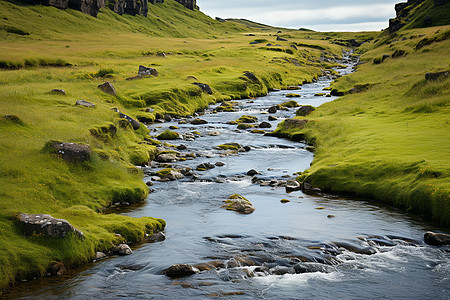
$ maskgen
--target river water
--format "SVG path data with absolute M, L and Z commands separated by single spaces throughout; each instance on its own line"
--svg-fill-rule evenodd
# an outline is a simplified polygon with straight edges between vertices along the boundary
M 241 130 L 227 123 L 245 115 L 257 115 L 259 122 L 268 121 L 267 108 L 288 101 L 287 91 L 277 91 L 256 99 L 238 101 L 237 111 L 213 113 L 216 105 L 199 117 L 209 122 L 204 125 L 178 124 L 179 120 L 149 126 L 154 136 L 171 126 L 177 126 L 180 134 L 196 132 L 191 140 L 170 141 L 176 145 L 183 144 L 188 148 L 179 152 L 196 154 L 196 159 L 173 163 L 177 167 L 195 167 L 200 164 L 221 162 L 225 165 L 205 171 L 194 171 L 195 177 L 189 176 L 179 180 L 155 183 L 145 205 L 123 213 L 134 217 L 151 216 L 166 219 L 165 241 L 139 245 L 131 255 L 106 259 L 62 278 L 43 279 L 21 285 L 5 297 L 13 299 L 183 299 L 187 298 L 262 299 L 359 299 L 363 298 L 414 299 L 450 299 L 450 267 L 449 252 L 423 244 L 423 232 L 434 228 L 429 224 L 391 208 L 376 205 L 360 200 L 327 195 L 308 195 L 298 190 L 288 194 L 283 186 L 273 186 L 296 177 L 293 173 L 307 169 L 313 159 L 313 154 L 307 151 L 304 144 Z M 199 264 L 218 260 L 228 266 L 177 279 L 170 279 L 162 273 L 173 264 Z M 300 90 L 289 91 L 303 96 L 295 99 L 299 104 L 318 106 L 336 97 L 314 97 L 330 84 L 331 78 L 323 77 L 317 82 L 303 85 Z M 252 214 L 244 215 L 221 208 L 225 199 L 233 193 L 241 194 L 251 202 L 256 209 Z M 250 151 L 234 154 L 215 149 L 218 145 L 231 142 L 251 147 Z M 296 108 L 271 114 L 279 119 L 271 122 L 272 131 L 281 120 L 294 117 Z M 252 183 L 252 176 L 246 175 L 251 168 L 261 173 L 257 177 L 273 184 L 266 186 Z M 355 253 L 347 244 L 361 248 L 369 247 L 371 254 Z M 155 164 L 145 170 L 149 174 L 144 180 L 151 181 L 151 173 L 160 169 L 160 165 Z M 352 70 L 348 67 L 338 71 L 345 75 Z M 289 203 L 281 203 L 280 199 L 288 199 Z

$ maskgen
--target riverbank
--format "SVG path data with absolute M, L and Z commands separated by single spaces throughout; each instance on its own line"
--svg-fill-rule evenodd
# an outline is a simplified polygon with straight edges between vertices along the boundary
M 18 30 L 0 31 L 1 70 L 0 75 L 0 175 L 2 183 L 0 187 L 0 235 L 3 241 L 0 256 L 0 289 L 3 290 L 16 281 L 28 280 L 45 275 L 52 264 L 61 263 L 70 268 L 93 260 L 96 251 L 106 252 L 119 243 L 145 240 L 146 236 L 164 228 L 165 221 L 147 217 L 139 219 L 102 213 L 112 207 L 143 203 L 150 189 L 142 180 L 143 174 L 139 166 L 145 165 L 157 154 L 155 144 L 160 143 L 148 137 L 149 132 L 143 123 L 135 131 L 116 110 L 142 122 L 191 115 L 212 103 L 266 94 L 269 89 L 278 89 L 310 82 L 336 65 L 332 60 L 340 55 L 344 47 L 333 42 L 352 38 L 367 39 L 373 34 L 326 34 L 288 30 L 279 34 L 277 30 L 259 30 L 236 23 L 215 21 L 198 11 L 178 11 L 173 1 L 166 1 L 147 18 L 118 15 L 110 11 L 103 11 L 95 18 L 70 10 L 61 11 L 51 7 L 17 5 L 1 0 L 0 7 L 4 22 Z M 48 214 L 65 220 L 84 233 L 85 239 L 25 236 L 18 226 L 16 216 L 20 213 Z M 89 145 L 93 156 L 86 162 L 68 162 L 43 150 L 50 140 Z M 138 77 L 139 65 L 157 69 L 158 76 Z M 97 86 L 108 81 L 114 86 L 115 96 L 101 91 Z M 89 101 L 96 107 L 74 105 L 79 100 Z M 211 88 L 211 93 L 199 86 L 192 83 L 203 83 Z M 52 93 L 53 89 L 64 90 Z
M 449 33 L 449 26 L 403 31 L 395 36 L 383 34 L 377 39 L 360 47 L 362 64 L 358 66 L 357 72 L 336 81 L 332 86 L 335 94 L 346 94 L 337 100 L 324 105 L 307 117 L 300 117 L 309 120 L 304 129 L 280 127 L 275 132 L 291 137 L 295 136 L 305 138 L 315 147 L 315 158 L 310 169 L 300 175 L 299 180 L 309 182 L 326 192 L 353 195 L 386 203 L 430 218 L 442 226 L 450 227 L 450 165 L 448 159 L 450 146 L 448 117 L 450 112 L 449 101 L 450 96 L 448 75 L 435 79 L 425 76 L 429 72 L 434 73 L 448 70 L 449 60 L 448 56 L 449 40 L 441 37 Z M 425 40 L 434 42 L 424 44 Z

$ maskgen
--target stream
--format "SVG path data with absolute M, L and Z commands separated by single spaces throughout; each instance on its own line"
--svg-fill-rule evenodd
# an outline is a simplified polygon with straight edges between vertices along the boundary
M 434 229 L 432 225 L 398 210 L 361 200 L 322 194 L 311 195 L 298 191 L 286 193 L 285 181 L 295 179 L 294 173 L 307 170 L 314 157 L 305 144 L 255 133 L 228 123 L 244 115 L 256 116 L 259 123 L 265 121 L 272 125 L 266 132 L 273 131 L 281 120 L 294 117 L 296 109 L 280 110 L 273 114 L 267 114 L 268 108 L 292 99 L 285 96 L 289 93 L 301 94 L 301 98 L 292 98 L 302 105 L 318 106 L 337 97 L 314 96 L 330 85 L 331 77 L 324 76 L 314 83 L 303 85 L 300 90 L 270 92 L 267 96 L 249 100 L 239 100 L 235 112 L 214 112 L 218 105 L 214 105 L 199 117 L 209 123 L 202 125 L 196 125 L 178 120 L 149 126 L 152 135 L 157 135 L 172 126 L 177 126 L 176 131 L 185 136 L 184 140 L 167 141 L 174 144 L 187 146 L 180 153 L 194 153 L 195 158 L 174 162 L 176 168 L 193 168 L 193 175 L 174 181 L 155 181 L 145 205 L 122 213 L 134 217 L 151 216 L 166 219 L 165 241 L 140 244 L 131 255 L 104 259 L 60 278 L 41 279 L 22 284 L 4 296 L 10 299 L 184 299 L 188 298 L 263 299 L 358 299 L 362 298 L 417 299 L 450 299 L 450 267 L 449 252 L 422 243 L 424 232 Z M 162 272 L 173 264 L 197 265 L 211 261 L 220 262 L 221 266 L 186 277 L 171 279 Z M 246 197 L 256 209 L 252 214 L 241 214 L 222 208 L 223 200 L 236 193 Z M 236 143 L 250 147 L 250 151 L 233 153 L 215 148 L 223 143 Z M 164 166 L 156 162 L 144 169 L 146 183 Z M 197 171 L 196 167 L 204 162 L 214 164 L 218 162 L 225 164 L 205 171 Z M 338 72 L 344 75 L 352 71 L 352 64 Z M 255 177 L 246 174 L 253 169 L 259 172 Z M 269 115 L 278 118 L 269 123 Z M 282 204 L 282 198 L 290 201 Z

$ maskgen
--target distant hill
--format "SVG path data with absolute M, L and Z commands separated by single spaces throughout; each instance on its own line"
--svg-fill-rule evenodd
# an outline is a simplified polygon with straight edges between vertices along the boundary
M 409 0 L 406 2 L 399 3 L 395 5 L 396 14 L 396 18 L 390 19 L 389 22 L 389 32 L 392 33 L 402 29 L 407 29 L 429 27 L 446 25 L 450 24 L 450 0 Z

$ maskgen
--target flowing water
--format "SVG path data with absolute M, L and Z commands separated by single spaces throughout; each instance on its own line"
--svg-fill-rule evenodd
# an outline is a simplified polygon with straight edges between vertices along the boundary
M 96 263 L 63 278 L 43 279 L 21 285 L 5 297 L 17 299 L 135 299 L 233 298 L 240 299 L 355 299 L 368 298 L 411 299 L 450 299 L 450 254 L 442 249 L 426 245 L 422 242 L 424 232 L 433 228 L 428 224 L 391 208 L 375 205 L 362 200 L 325 195 L 307 195 L 300 191 L 287 193 L 282 183 L 296 177 L 293 173 L 307 169 L 313 159 L 313 154 L 305 149 L 307 145 L 238 129 L 226 123 L 245 115 L 257 115 L 259 122 L 268 120 L 267 108 L 288 101 L 286 91 L 276 91 L 258 99 L 238 101 L 238 111 L 213 113 L 216 105 L 199 117 L 209 122 L 204 125 L 178 124 L 179 120 L 150 126 L 152 136 L 174 125 L 180 128 L 176 130 L 187 138 L 174 142 L 187 146 L 181 153 L 196 153 L 196 159 L 176 162 L 175 167 L 192 167 L 195 174 L 176 181 L 156 182 L 144 206 L 123 213 L 132 217 L 153 216 L 167 220 L 166 241 L 143 244 L 136 248 L 132 255 L 107 259 Z M 301 94 L 302 98 L 295 98 L 299 104 L 318 106 L 336 97 L 314 97 L 331 83 L 331 78 L 324 77 L 313 83 L 304 85 L 300 90 L 290 92 Z M 173 264 L 198 264 L 219 260 L 224 266 L 179 279 L 170 279 L 162 273 Z M 252 214 L 244 215 L 221 208 L 225 199 L 233 193 L 242 194 L 257 208 Z M 251 147 L 250 151 L 224 155 L 226 151 L 215 149 L 218 145 L 232 142 Z M 293 118 L 296 108 L 271 114 L 279 119 L 270 122 L 273 128 L 284 118 Z M 221 162 L 225 165 L 205 171 L 195 171 L 196 165 Z M 261 172 L 256 177 L 269 184 L 262 186 L 246 174 L 251 168 Z M 148 175 L 144 180 L 149 181 L 153 172 L 161 169 L 162 165 L 154 164 L 144 170 Z M 339 71 L 344 74 L 352 71 L 349 67 Z M 281 203 L 280 199 L 288 199 L 289 203 Z

